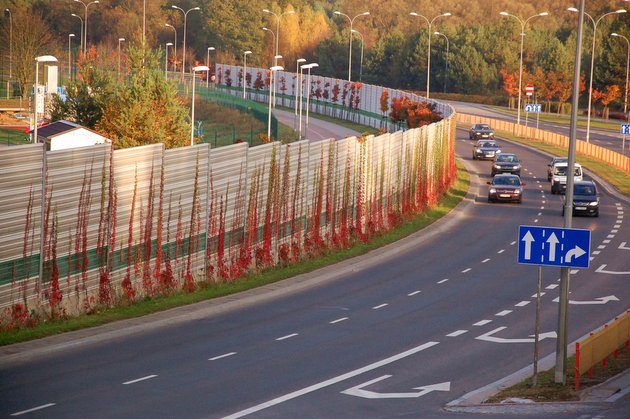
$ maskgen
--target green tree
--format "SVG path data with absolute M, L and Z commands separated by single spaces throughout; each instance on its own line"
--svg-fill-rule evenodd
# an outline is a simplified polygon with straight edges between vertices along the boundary
M 156 143 L 164 143 L 167 148 L 182 146 L 187 143 L 187 133 L 189 125 L 186 121 L 187 111 L 173 84 L 165 80 L 160 64 L 161 51 L 152 51 L 139 47 L 131 46 L 128 50 L 130 72 L 128 78 L 116 91 L 104 112 L 103 117 L 97 126 L 98 131 L 113 140 L 116 148 L 124 148 Z

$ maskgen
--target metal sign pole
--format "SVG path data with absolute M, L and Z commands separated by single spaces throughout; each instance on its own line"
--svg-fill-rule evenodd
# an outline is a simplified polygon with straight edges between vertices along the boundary
M 537 292 L 536 305 L 535 326 L 534 347 L 534 354 L 533 377 L 533 387 L 537 387 L 538 383 L 538 370 L 539 348 L 540 320 L 541 293 L 542 277 L 542 266 L 538 265 L 538 270 Z

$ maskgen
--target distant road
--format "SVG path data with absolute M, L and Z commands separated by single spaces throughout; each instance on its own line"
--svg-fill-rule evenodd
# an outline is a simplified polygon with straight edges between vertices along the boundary
M 500 111 L 488 106 L 480 104 L 454 101 L 445 101 L 455 108 L 457 112 L 503 120 L 515 123 L 517 117 L 509 113 Z M 621 153 L 622 151 L 622 136 L 618 131 L 614 131 L 591 127 L 591 142 L 599 146 Z M 570 127 L 569 124 L 554 123 L 539 121 L 539 128 L 545 130 L 562 134 L 568 136 Z M 578 127 L 578 139 L 585 139 L 586 133 L 585 127 Z M 625 149 L 626 155 L 629 154 L 630 146 L 630 135 L 626 139 Z M 536 120 L 530 116 L 527 126 L 535 126 Z M 524 125 L 525 114 L 521 114 L 521 121 Z M 620 125 L 623 122 L 619 121 Z

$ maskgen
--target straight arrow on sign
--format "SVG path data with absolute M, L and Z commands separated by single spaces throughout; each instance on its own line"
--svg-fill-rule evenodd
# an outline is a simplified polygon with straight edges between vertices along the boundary
M 552 233 L 546 241 L 549 245 L 549 261 L 555 261 L 556 259 L 556 245 L 560 242 L 555 234 L 556 233 Z
M 533 236 L 529 230 L 528 230 L 521 240 L 525 242 L 525 246 L 524 257 L 527 260 L 531 260 L 531 252 L 532 244 L 535 240 Z

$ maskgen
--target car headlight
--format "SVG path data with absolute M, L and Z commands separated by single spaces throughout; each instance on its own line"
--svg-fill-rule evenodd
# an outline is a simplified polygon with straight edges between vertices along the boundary
M 501 151 L 502 150 L 498 149 L 494 152 L 498 154 L 499 153 L 501 153 Z
M 499 169 L 502 167 L 499 165 L 494 165 L 494 168 Z
M 592 201 L 594 202 L 590 202 L 589 205 L 590 206 L 596 206 L 598 205 L 598 201 Z
M 490 188 L 489 191 L 491 193 L 496 193 L 496 189 L 494 188 Z
M 516 194 L 520 194 L 521 192 L 521 190 L 519 189 L 517 189 L 513 192 Z
M 560 180 L 560 178 L 558 177 L 553 177 L 553 181 L 555 182 L 559 182 Z
M 513 169 L 516 170 L 520 168 L 520 165 L 517 165 L 513 166 Z

